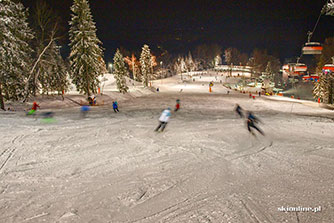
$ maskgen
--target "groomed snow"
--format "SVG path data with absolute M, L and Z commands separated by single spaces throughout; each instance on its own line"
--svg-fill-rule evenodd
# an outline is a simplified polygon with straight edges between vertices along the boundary
M 22 113 L 0 113 L 0 222 L 188 222 L 323 222 L 327 223 L 334 222 L 334 165 L 333 112 L 325 109 L 291 101 L 278 101 L 261 98 L 251 99 L 246 95 L 233 91 L 227 94 L 227 90 L 220 83 L 216 83 L 212 93 L 208 93 L 208 83 L 198 81 L 186 83 L 181 82 L 178 76 L 164 80 L 154 82 L 154 87 L 159 87 L 161 92 L 147 94 L 137 98 L 130 97 L 120 103 L 120 113 L 115 114 L 110 106 L 94 107 L 85 119 L 80 118 L 79 107 L 56 110 L 55 122 L 50 123 L 37 118 L 27 117 Z M 259 125 L 266 134 L 265 138 L 259 134 L 255 137 L 246 131 L 245 121 L 236 116 L 233 110 L 236 103 L 247 110 L 252 110 L 264 123 Z M 154 132 L 161 111 L 167 107 L 174 107 L 176 98 L 181 100 L 181 110 L 173 114 L 164 134 Z M 282 207 L 321 207 L 321 212 L 280 212 L 277 208 Z

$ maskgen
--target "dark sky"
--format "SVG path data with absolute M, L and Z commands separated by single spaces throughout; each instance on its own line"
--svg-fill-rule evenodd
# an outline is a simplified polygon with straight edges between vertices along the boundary
M 155 1 L 145 0 L 128 1 L 124 0 L 90 0 L 92 12 L 98 31 L 98 37 L 102 40 L 105 51 L 105 61 L 111 61 L 116 48 L 122 46 L 127 49 L 135 51 L 139 50 L 144 43 L 149 44 L 153 49 L 160 45 L 172 53 L 179 53 L 186 52 L 201 43 L 217 43 L 224 49 L 228 47 L 235 47 L 244 52 L 249 53 L 255 48 L 267 49 L 269 53 L 277 56 L 282 60 L 286 58 L 296 57 L 300 54 L 301 46 L 307 39 L 307 31 L 312 30 L 319 15 L 320 11 L 326 0 L 249 0 L 245 1 L 227 0 L 188 1 L 184 0 Z M 314 34 L 313 40 L 323 42 L 326 37 L 334 36 L 334 17 L 322 16 L 317 29 Z M 63 17 L 66 24 L 70 17 L 70 8 L 73 0 L 49 0 L 48 3 Z M 29 7 L 34 5 L 35 0 L 22 0 L 24 4 Z

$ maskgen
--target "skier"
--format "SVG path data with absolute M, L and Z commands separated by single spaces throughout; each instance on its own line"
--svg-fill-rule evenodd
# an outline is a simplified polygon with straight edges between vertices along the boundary
M 254 135 L 255 135 L 251 129 L 251 127 L 255 129 L 264 136 L 265 135 L 264 132 L 255 125 L 256 123 L 260 122 L 260 120 L 252 114 L 253 113 L 249 111 L 247 115 L 247 125 L 248 131 Z
M 86 117 L 88 112 L 90 109 L 90 107 L 85 105 L 81 107 L 81 117 L 84 118 Z
M 180 99 L 177 99 L 176 102 L 176 104 L 174 112 L 178 111 L 180 108 Z
M 113 101 L 113 109 L 115 113 L 119 112 L 118 108 L 118 104 L 117 101 Z
M 172 109 L 168 108 L 167 109 L 163 111 L 159 119 L 160 124 L 159 125 L 155 130 L 156 132 L 159 131 L 160 127 L 161 128 L 161 132 L 163 132 L 168 122 L 171 115 L 171 110 Z
M 235 112 L 241 117 L 239 118 L 243 118 L 244 116 L 242 112 L 243 109 L 238 105 L 240 104 L 236 104 L 235 108 Z
M 28 115 L 34 115 L 38 107 L 39 108 L 41 107 L 36 103 L 38 102 L 33 102 L 33 105 L 31 109 L 28 113 Z

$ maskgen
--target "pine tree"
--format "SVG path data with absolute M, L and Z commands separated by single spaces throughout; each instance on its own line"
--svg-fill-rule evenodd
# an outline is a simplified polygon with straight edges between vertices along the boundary
M 16 3 L 11 0 L 0 0 L 0 103 L 1 109 L 4 109 L 4 98 L 7 100 L 18 100 L 24 97 L 24 84 L 27 77 L 25 76 L 28 72 L 31 65 L 31 56 L 32 50 L 28 42 L 33 38 L 33 34 L 27 22 L 27 12 L 24 7 L 20 2 Z
M 318 99 L 319 98 L 324 103 L 332 103 L 333 101 L 333 87 L 334 73 L 333 75 L 330 71 L 329 73 L 320 73 L 319 75 L 319 79 L 314 85 L 313 92 L 314 98 Z
M 197 68 L 196 64 L 193 59 L 191 52 L 189 50 L 188 57 L 187 56 L 185 62 L 187 70 L 189 72 L 191 72 L 197 70 Z
M 96 28 L 89 5 L 88 0 L 74 0 L 74 3 L 71 9 L 73 13 L 71 16 L 69 36 L 70 34 L 70 48 L 71 46 L 70 60 L 72 80 L 80 92 L 85 92 L 89 97 L 91 93 L 95 93 L 99 84 L 99 79 L 97 78 L 105 72 L 105 63 L 103 59 L 103 51 L 100 46 L 102 43 L 97 37 L 96 32 Z
M 48 90 L 52 92 L 58 92 L 59 95 L 62 91 L 67 91 L 69 86 L 69 82 L 68 80 L 69 74 L 68 69 L 69 71 L 69 67 L 68 65 L 61 56 L 59 48 L 55 42 L 51 45 L 50 51 L 51 55 L 49 56 L 51 63 L 49 67 L 50 72 L 49 73 L 48 80 L 49 86 Z
M 180 64 L 181 72 L 187 72 L 187 67 L 186 62 L 183 56 L 180 61 Z
M 126 81 L 125 77 L 128 76 L 128 72 L 126 67 L 125 64 L 123 56 L 120 52 L 118 48 L 117 50 L 114 57 L 114 76 L 116 80 L 118 90 L 122 93 L 126 93 L 128 89 L 127 84 L 126 86 Z
M 320 98 L 321 101 L 327 103 L 327 99 L 328 97 L 327 93 L 328 91 L 327 86 L 328 86 L 325 74 L 324 73 L 320 73 L 319 75 L 319 79 L 318 81 L 314 83 L 313 94 L 316 99 L 319 98 Z
M 142 80 L 144 84 L 144 86 L 148 86 L 148 83 L 151 79 L 153 67 L 152 66 L 151 55 L 150 50 L 148 45 L 144 45 L 142 49 L 141 55 L 140 58 L 141 70 L 142 76 Z

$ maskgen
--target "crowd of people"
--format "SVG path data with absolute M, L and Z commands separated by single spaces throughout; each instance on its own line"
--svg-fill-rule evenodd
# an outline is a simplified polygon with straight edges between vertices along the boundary
M 255 135 L 254 130 L 258 131 L 260 134 L 265 135 L 263 131 L 256 125 L 262 121 L 254 115 L 251 111 L 246 111 L 238 104 L 236 104 L 234 111 L 236 112 L 237 116 L 243 119 L 244 117 L 246 120 L 247 130 L 253 135 Z M 157 132 L 163 132 L 165 129 L 172 115 L 172 110 L 169 106 L 167 109 L 163 110 L 158 120 L 159 120 L 159 124 L 155 130 Z M 82 105 L 80 109 L 81 109 L 81 117 L 85 119 L 87 115 L 90 110 L 90 106 L 94 105 L 94 100 L 96 100 L 95 96 L 94 99 L 89 100 L 89 105 Z M 30 115 L 35 116 L 37 109 L 41 107 L 40 106 L 37 102 L 33 102 L 32 108 L 28 111 L 27 115 Z M 118 103 L 115 99 L 112 103 L 112 108 L 115 113 L 120 113 Z M 45 112 L 40 115 L 46 119 L 54 118 L 53 117 L 54 113 L 52 112 Z M 181 106 L 180 101 L 181 100 L 177 98 L 175 106 L 174 111 L 175 112 L 179 111 Z

